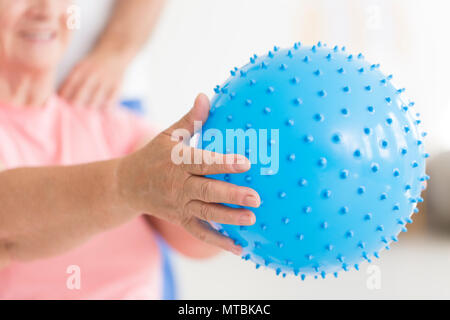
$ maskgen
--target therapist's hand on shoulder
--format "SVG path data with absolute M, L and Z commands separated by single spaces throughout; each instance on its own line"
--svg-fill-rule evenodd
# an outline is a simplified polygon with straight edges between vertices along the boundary
M 123 78 L 130 59 L 124 56 L 115 54 L 104 50 L 96 50 L 91 53 L 81 60 L 71 71 L 58 90 L 58 94 L 71 105 L 75 107 L 85 107 L 97 109 L 102 109 L 115 106 L 118 100 Z
M 246 226 L 254 224 L 256 219 L 254 213 L 244 208 L 233 208 L 220 204 L 225 203 L 255 208 L 259 206 L 261 201 L 257 192 L 250 188 L 238 186 L 222 181 L 207 178 L 203 175 L 230 173 L 241 173 L 250 169 L 250 163 L 248 159 L 239 155 L 221 155 L 190 147 L 186 144 L 182 144 L 183 152 L 190 151 L 190 161 L 185 161 L 179 165 L 172 160 L 172 151 L 175 146 L 181 146 L 174 138 L 173 134 L 176 129 L 186 129 L 191 136 L 194 132 L 194 121 L 206 121 L 209 111 L 209 100 L 203 93 L 197 97 L 193 109 L 179 121 L 153 139 L 150 143 L 140 150 L 120 160 L 116 170 L 117 192 L 124 203 L 130 204 L 132 211 L 145 212 L 157 218 L 171 222 L 183 227 L 193 235 L 201 240 L 236 254 L 241 254 L 242 248 L 212 228 L 207 222 L 213 222 Z M 194 164 L 193 158 L 202 159 L 201 164 Z M 220 157 L 221 161 L 211 161 L 214 156 Z
M 131 61 L 146 43 L 150 34 L 153 30 L 166 0 L 143 1 L 139 0 L 116 1 L 107 24 L 91 52 L 76 65 L 59 88 L 58 94 L 70 104 L 76 106 L 96 108 L 105 108 L 116 105 L 118 99 L 124 74 Z

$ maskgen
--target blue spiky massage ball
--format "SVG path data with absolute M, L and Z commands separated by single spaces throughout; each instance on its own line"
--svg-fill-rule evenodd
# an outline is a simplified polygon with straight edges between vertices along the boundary
M 345 48 L 329 48 L 320 43 L 312 47 L 297 43 L 290 49 L 280 49 L 276 47 L 265 56 L 253 56 L 247 65 L 232 70 L 230 78 L 222 85 L 215 88 L 210 117 L 203 128 L 202 147 L 216 152 L 245 154 L 253 163 L 251 170 L 242 174 L 215 175 L 211 177 L 235 184 L 254 188 L 261 195 L 262 205 L 255 212 L 257 223 L 250 227 L 220 225 L 219 229 L 244 247 L 244 259 L 254 261 L 257 268 L 264 265 L 275 270 L 277 274 L 295 273 L 303 279 L 308 275 L 325 277 L 329 273 L 336 275 L 341 270 L 358 269 L 361 262 L 379 257 L 381 251 L 395 241 L 400 232 L 405 231 L 418 202 L 423 201 L 420 195 L 425 183 L 425 154 L 418 120 L 413 108 L 414 103 L 403 100 L 403 89 L 396 89 L 391 82 L 392 76 L 385 76 L 379 69 L 379 65 L 367 63 L 362 54 L 352 55 L 345 52 Z M 239 143 L 239 133 L 244 132 L 245 147 Z

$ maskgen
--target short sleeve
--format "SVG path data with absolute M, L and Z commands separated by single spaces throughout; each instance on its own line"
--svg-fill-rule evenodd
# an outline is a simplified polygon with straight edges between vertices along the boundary
M 139 117 L 127 110 L 118 108 L 106 111 L 102 120 L 104 133 L 106 141 L 110 148 L 113 157 L 118 157 L 128 154 L 134 151 L 145 143 L 151 140 L 156 134 L 156 129 L 154 129 L 146 119 Z

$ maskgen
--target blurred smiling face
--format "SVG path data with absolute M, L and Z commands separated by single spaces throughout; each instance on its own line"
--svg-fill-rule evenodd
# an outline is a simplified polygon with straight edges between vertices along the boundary
M 68 7 L 72 2 L 71 0 L 0 0 L 0 64 L 7 64 L 14 67 L 25 68 L 43 71 L 56 67 L 69 41 L 71 31 L 66 27 L 67 15 L 66 11 Z

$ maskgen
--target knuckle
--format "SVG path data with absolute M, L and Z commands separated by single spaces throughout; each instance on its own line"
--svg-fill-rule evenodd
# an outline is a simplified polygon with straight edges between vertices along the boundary
M 234 188 L 229 188 L 231 189 L 227 192 L 227 196 L 229 203 L 234 203 L 234 204 L 238 202 L 239 194 L 239 192 Z
M 199 215 L 202 220 L 209 221 L 212 217 L 209 207 L 206 203 L 202 203 L 200 206 L 199 213 Z
M 208 181 L 203 182 L 200 187 L 200 195 L 202 200 L 209 202 L 211 199 L 212 182 L 213 181 L 208 180 Z

